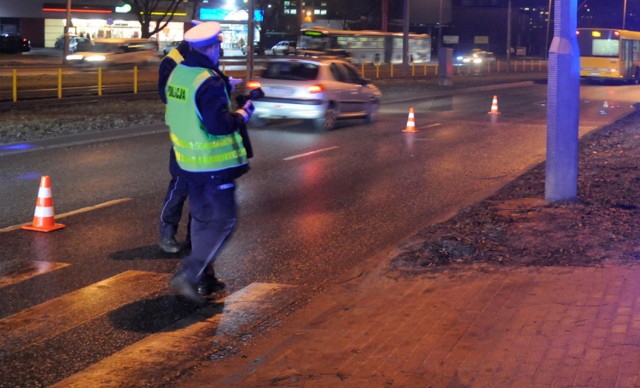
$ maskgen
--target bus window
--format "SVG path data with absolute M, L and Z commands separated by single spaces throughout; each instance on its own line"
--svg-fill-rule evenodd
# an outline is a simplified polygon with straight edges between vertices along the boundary
M 592 33 L 588 30 L 585 30 L 584 33 L 578 34 L 578 41 L 581 57 L 619 57 L 619 39 L 611 34 L 610 31 L 604 31 L 597 33 Z
M 592 56 L 611 57 L 617 57 L 619 52 L 619 40 L 593 39 L 592 52 Z

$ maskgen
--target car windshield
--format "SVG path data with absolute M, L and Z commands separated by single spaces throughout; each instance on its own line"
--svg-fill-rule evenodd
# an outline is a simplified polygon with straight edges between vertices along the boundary
M 301 62 L 271 62 L 261 76 L 264 78 L 286 80 L 313 80 L 317 78 L 319 68 L 317 64 Z

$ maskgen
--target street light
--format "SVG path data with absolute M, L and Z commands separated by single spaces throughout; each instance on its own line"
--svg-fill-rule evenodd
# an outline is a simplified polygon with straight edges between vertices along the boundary
M 443 0 L 439 0 L 439 7 L 438 28 L 438 33 L 437 52 L 439 56 L 442 43 L 442 28 L 443 8 Z
M 552 0 L 549 0 L 548 6 L 547 17 L 547 24 L 545 40 L 544 55 L 545 59 L 548 59 L 549 41 L 550 24 L 551 16 Z

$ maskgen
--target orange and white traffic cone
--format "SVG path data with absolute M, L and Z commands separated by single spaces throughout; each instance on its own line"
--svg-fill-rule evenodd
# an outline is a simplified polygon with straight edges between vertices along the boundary
M 45 232 L 48 232 L 63 228 L 66 225 L 60 224 L 56 224 L 54 220 L 54 212 L 52 194 L 49 176 L 42 176 L 40 183 L 33 222 L 31 225 L 22 226 L 22 229 Z
M 493 98 L 490 112 L 487 113 L 492 114 L 500 114 L 499 110 L 498 109 L 498 99 L 496 95 L 494 95 Z
M 417 132 L 415 125 L 414 107 L 411 107 L 408 116 L 406 127 L 402 132 Z

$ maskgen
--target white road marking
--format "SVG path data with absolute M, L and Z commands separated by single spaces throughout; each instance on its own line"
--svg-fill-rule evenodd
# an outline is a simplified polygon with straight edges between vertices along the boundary
M 283 160 L 287 161 L 296 159 L 313 155 L 319 153 L 337 149 L 340 147 L 338 146 L 334 146 L 326 148 L 325 148 L 308 152 L 301 154 L 290 156 L 283 159 Z
M 0 320 L 0 348 L 5 356 L 34 344 L 43 342 L 99 316 L 103 315 L 139 299 L 165 289 L 170 275 L 139 271 L 127 271 L 118 275 L 32 307 Z
M 250 331 L 250 327 L 258 324 L 285 306 L 295 297 L 294 286 L 271 283 L 253 283 L 245 288 L 200 309 L 192 315 L 181 320 L 160 332 L 153 334 L 90 366 L 84 370 L 54 385 L 54 387 L 76 387 L 97 386 L 101 387 L 140 386 L 162 386 L 172 377 L 177 375 L 179 371 L 187 369 L 202 359 L 203 354 L 211 351 L 215 343 L 223 343 Z
M 24 263 L 27 268 L 18 268 L 16 272 L 0 277 L 0 288 L 21 282 L 31 278 L 37 276 L 47 273 L 69 266 L 69 263 L 65 263 L 41 261 L 28 261 L 30 262 Z
M 114 205 L 115 205 L 133 200 L 130 198 L 121 198 L 123 199 L 118 199 L 87 207 L 79 209 L 65 213 L 54 216 L 55 221 L 56 220 L 75 215 Z M 13 231 L 19 229 L 23 226 L 32 224 L 30 222 L 11 226 L 0 229 L 0 233 Z

